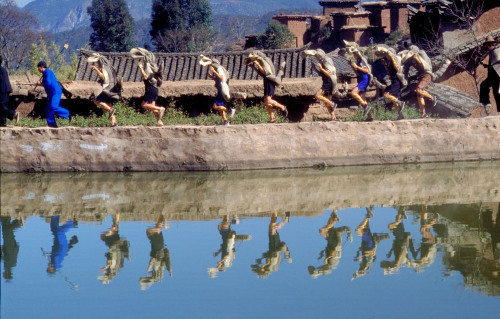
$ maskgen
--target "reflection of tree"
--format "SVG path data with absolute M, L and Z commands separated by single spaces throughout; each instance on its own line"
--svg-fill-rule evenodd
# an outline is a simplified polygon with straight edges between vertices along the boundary
M 108 247 L 108 252 L 105 254 L 106 258 L 106 265 L 100 269 L 102 276 L 98 276 L 98 279 L 104 284 L 108 284 L 118 273 L 124 264 L 124 258 L 130 259 L 129 252 L 130 243 L 126 240 L 121 238 L 119 234 L 119 227 L 120 215 L 116 214 L 112 216 L 113 223 L 111 228 L 107 231 L 101 234 L 101 238 Z
M 327 224 L 323 227 L 319 229 L 320 235 L 327 239 L 327 245 L 325 249 L 321 251 L 318 260 L 324 258 L 323 265 L 317 267 L 311 266 L 308 267 L 308 271 L 312 277 L 316 277 L 329 274 L 339 264 L 342 252 L 342 236 L 345 231 L 349 237 L 349 239 L 352 243 L 352 236 L 350 228 L 346 226 L 335 228 L 335 226 L 340 220 L 335 210 L 331 214 Z
M 393 253 L 394 255 L 394 260 L 391 261 L 385 260 L 380 263 L 381 267 L 384 268 L 384 274 L 391 274 L 398 271 L 401 266 L 407 265 L 411 265 L 411 260 L 409 254 L 408 249 L 413 250 L 413 244 L 410 232 L 405 232 L 404 224 L 403 224 L 402 220 L 407 218 L 403 208 L 400 207 L 396 216 L 395 222 L 389 224 L 387 228 L 392 231 L 394 238 L 393 244 L 391 250 L 387 253 L 387 258 L 390 258 Z
M 235 241 L 245 241 L 251 239 L 251 235 L 237 235 L 235 231 L 231 230 L 231 223 L 237 223 L 237 219 L 233 219 L 230 224 L 229 220 L 229 216 L 225 215 L 222 220 L 220 224 L 218 225 L 218 229 L 222 239 L 222 242 L 219 250 L 214 253 L 214 257 L 220 254 L 222 259 L 217 263 L 217 267 L 213 267 L 208 269 L 209 276 L 212 278 L 216 277 L 217 272 L 223 272 L 228 268 L 232 266 L 232 263 L 235 257 Z
M 367 213 L 365 218 L 356 229 L 356 233 L 361 237 L 361 245 L 357 252 L 355 260 L 360 262 L 360 266 L 358 270 L 354 273 L 352 279 L 362 276 L 366 275 L 371 267 L 376 258 L 376 250 L 379 242 L 385 239 L 390 239 L 389 234 L 385 233 L 377 234 L 378 233 L 372 234 L 369 223 L 371 216 L 373 218 L 372 207 L 367 208 Z
M 0 259 L 3 259 L 4 263 L 4 268 L 3 277 L 7 280 L 13 279 L 12 268 L 17 265 L 17 259 L 19 251 L 19 245 L 14 236 L 14 231 L 18 228 L 24 225 L 23 219 L 15 219 L 11 221 L 11 217 L 0 217 L 1 220 L 3 244 L 0 250 Z
M 159 283 L 164 276 L 164 269 L 168 271 L 170 276 L 172 276 L 170 253 L 168 249 L 165 246 L 162 230 L 169 227 L 168 224 L 163 215 L 160 215 L 155 226 L 147 229 L 146 233 L 151 245 L 150 258 L 147 270 L 147 276 L 139 278 L 139 281 L 141 286 L 141 290 L 146 290 L 154 283 Z
M 289 223 L 290 214 L 288 211 L 281 222 L 277 224 L 277 214 L 275 211 L 271 218 L 268 231 L 269 235 L 269 249 L 267 252 L 263 253 L 261 258 L 256 259 L 256 264 L 251 265 L 252 271 L 256 272 L 259 278 L 266 278 L 273 272 L 277 271 L 279 266 L 281 263 L 281 257 L 282 253 L 290 264 L 292 261 L 289 250 L 285 242 L 282 242 L 277 231 L 283 227 L 285 223 Z M 265 262 L 263 263 L 264 258 Z

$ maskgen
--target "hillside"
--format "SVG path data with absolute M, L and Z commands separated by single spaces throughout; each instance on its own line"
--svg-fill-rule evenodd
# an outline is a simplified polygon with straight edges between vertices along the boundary
M 90 22 L 86 9 L 91 4 L 91 0 L 35 0 L 26 5 L 23 10 L 27 11 L 34 15 L 40 22 L 43 29 L 50 32 L 59 32 L 71 30 L 77 28 L 88 26 Z M 306 8 L 321 9 L 317 0 L 210 0 L 213 10 L 213 15 L 223 15 L 227 14 L 236 15 L 259 16 L 271 11 L 286 8 Z M 131 14 L 135 20 L 145 19 L 150 17 L 151 13 L 151 0 L 126 0 Z

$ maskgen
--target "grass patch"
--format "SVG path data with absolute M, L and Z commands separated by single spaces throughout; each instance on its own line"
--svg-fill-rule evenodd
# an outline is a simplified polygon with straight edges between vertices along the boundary
M 195 117 L 191 117 L 185 112 L 175 106 L 174 101 L 168 106 L 162 120 L 165 126 L 184 125 L 211 126 L 223 124 L 221 116 L 214 110 L 207 114 L 202 114 Z M 231 124 L 260 124 L 269 122 L 269 116 L 263 104 L 246 105 L 240 100 L 235 100 L 232 105 L 236 110 L 235 116 L 230 120 Z M 114 106 L 116 110 L 117 121 L 119 126 L 156 126 L 156 120 L 151 111 L 141 112 L 130 106 L 122 102 L 118 102 Z M 110 126 L 110 121 L 107 112 L 100 114 L 93 113 L 89 116 L 74 116 L 71 123 L 66 119 L 57 119 L 58 126 L 95 127 L 106 127 Z M 373 119 L 378 121 L 397 120 L 397 112 L 391 109 L 387 109 L 383 103 L 377 102 L 373 102 L 371 112 Z M 43 127 L 47 126 L 46 119 L 39 118 L 22 117 L 16 126 L 29 127 Z M 419 110 L 414 107 L 406 107 L 403 112 L 406 119 L 414 119 L 420 117 Z M 364 121 L 363 111 L 360 107 L 354 115 L 342 119 L 342 121 L 346 121 L 357 122 Z M 280 111 L 275 111 L 277 123 L 289 123 L 288 119 L 283 117 Z M 15 125 L 11 120 L 8 124 Z
M 378 121 L 394 121 L 398 119 L 398 114 L 396 110 L 392 108 L 386 108 L 384 103 L 380 102 L 375 102 L 370 104 L 371 106 L 371 113 L 373 120 Z M 420 118 L 420 113 L 418 109 L 407 105 L 404 109 L 403 112 L 405 119 L 416 119 Z M 354 115 L 345 118 L 343 121 L 365 121 L 365 117 L 363 115 L 363 109 L 359 107 Z

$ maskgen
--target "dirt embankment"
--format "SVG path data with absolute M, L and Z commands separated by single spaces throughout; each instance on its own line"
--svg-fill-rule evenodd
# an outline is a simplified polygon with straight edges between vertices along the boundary
M 57 129 L 43 128 L 4 128 L 0 129 L 1 153 L 1 172 L 52 172 L 75 171 L 203 171 L 318 167 L 410 163 L 487 160 L 500 160 L 500 116 L 491 116 L 483 118 L 436 120 L 432 119 L 372 122 L 310 122 L 302 123 L 219 126 L 199 126 L 90 128 L 66 127 Z

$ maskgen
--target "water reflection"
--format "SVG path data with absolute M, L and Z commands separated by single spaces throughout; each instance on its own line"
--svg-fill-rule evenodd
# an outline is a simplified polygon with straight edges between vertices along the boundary
M 428 292 L 431 285 L 452 295 L 458 286 L 483 296 L 500 297 L 500 163 L 490 162 L 407 167 L 219 173 L 147 174 L 98 174 L 2 175 L 1 206 L 3 283 L 2 288 L 2 315 L 17 313 L 16 300 L 22 300 L 23 291 L 31 290 L 35 296 L 46 296 L 45 289 L 63 284 L 58 290 L 78 289 L 79 297 L 99 305 L 99 297 L 109 292 L 104 288 L 120 287 L 117 293 L 125 300 L 141 300 L 136 304 L 165 302 L 164 295 L 173 298 L 215 296 L 229 288 L 240 291 L 248 303 L 266 304 L 260 297 L 263 289 L 272 297 L 278 289 L 284 290 L 289 300 L 300 300 L 309 305 L 334 294 L 341 299 L 343 292 L 380 303 L 390 299 L 398 299 L 401 288 Z M 383 287 L 384 294 L 363 296 L 373 285 Z M 194 308 L 177 317 L 200 317 Z M 452 296 L 448 304 L 460 304 L 460 297 Z M 34 313 L 22 313 L 15 317 L 28 317 Z M 134 291 L 148 295 L 148 301 Z M 415 306 L 424 299 L 415 298 Z M 64 301 L 72 297 L 61 294 Z
M 419 248 L 412 251 L 412 256 L 414 261 L 413 266 L 419 271 L 423 271 L 423 268 L 430 266 L 433 263 L 436 256 L 437 249 L 436 244 L 437 242 L 432 230 L 434 225 L 438 223 L 438 218 L 437 214 L 429 214 L 428 211 L 427 205 L 422 205 L 422 210 L 420 216 L 420 223 L 421 243 Z
M 290 220 L 290 212 L 286 212 L 280 223 L 277 223 L 278 216 L 277 212 L 273 212 L 268 228 L 268 239 L 269 237 L 268 251 L 262 254 L 262 257 L 256 259 L 256 263 L 251 265 L 252 271 L 256 273 L 259 278 L 266 278 L 273 272 L 278 271 L 278 268 L 282 260 L 282 254 L 289 264 L 293 262 L 287 244 L 281 240 L 278 231 L 280 229 Z
M 169 226 L 163 215 L 160 215 L 155 225 L 147 229 L 146 234 L 150 243 L 150 259 L 148 264 L 146 276 L 139 279 L 141 290 L 145 290 L 151 287 L 152 284 L 156 283 L 160 283 L 164 276 L 164 272 L 166 269 L 171 277 L 172 274 L 170 255 L 170 251 L 165 246 L 162 230 L 170 227 Z
M 120 270 L 124 265 L 124 259 L 130 260 L 129 248 L 130 244 L 126 239 L 120 237 L 119 232 L 120 214 L 112 214 L 112 225 L 110 229 L 102 233 L 100 237 L 102 241 L 107 245 L 109 251 L 105 253 L 106 261 L 106 265 L 99 269 L 102 275 L 97 277 L 103 284 L 109 284 L 115 276 L 117 276 Z
M 251 235 L 237 235 L 236 232 L 231 229 L 231 224 L 239 224 L 239 219 L 236 215 L 229 221 L 229 215 L 225 215 L 222 219 L 221 223 L 217 227 L 222 240 L 219 250 L 213 253 L 213 256 L 216 257 L 220 254 L 220 261 L 218 262 L 216 267 L 212 267 L 208 269 L 209 276 L 212 278 L 216 277 L 218 272 L 224 272 L 227 268 L 231 267 L 236 254 L 235 245 L 236 241 L 246 241 L 251 239 Z
M 19 250 L 19 245 L 15 238 L 14 231 L 18 228 L 24 226 L 24 220 L 21 218 L 12 220 L 10 216 L 3 216 L 0 218 L 2 227 L 2 234 L 3 244 L 1 248 L 1 256 L 4 265 L 3 278 L 9 281 L 13 279 L 13 268 L 17 265 L 17 261 Z
M 370 220 L 373 216 L 373 207 L 371 206 L 366 208 L 366 215 L 362 222 L 356 227 L 356 233 L 361 239 L 361 244 L 356 254 L 355 260 L 360 262 L 359 269 L 353 274 L 352 279 L 358 278 L 358 277 L 366 275 L 371 267 L 376 258 L 377 247 L 380 242 L 385 239 L 389 239 L 390 237 L 388 233 L 372 233 L 370 227 Z
M 342 236 L 345 232 L 352 244 L 352 234 L 350 228 L 347 226 L 334 227 L 340 221 L 336 211 L 333 211 L 330 216 L 326 225 L 319 229 L 319 234 L 327 240 L 327 245 L 325 249 L 321 251 L 318 260 L 324 259 L 322 265 L 318 267 L 311 266 L 307 267 L 309 272 L 312 277 L 316 277 L 329 274 L 332 270 L 336 268 L 340 261 L 342 254 Z

